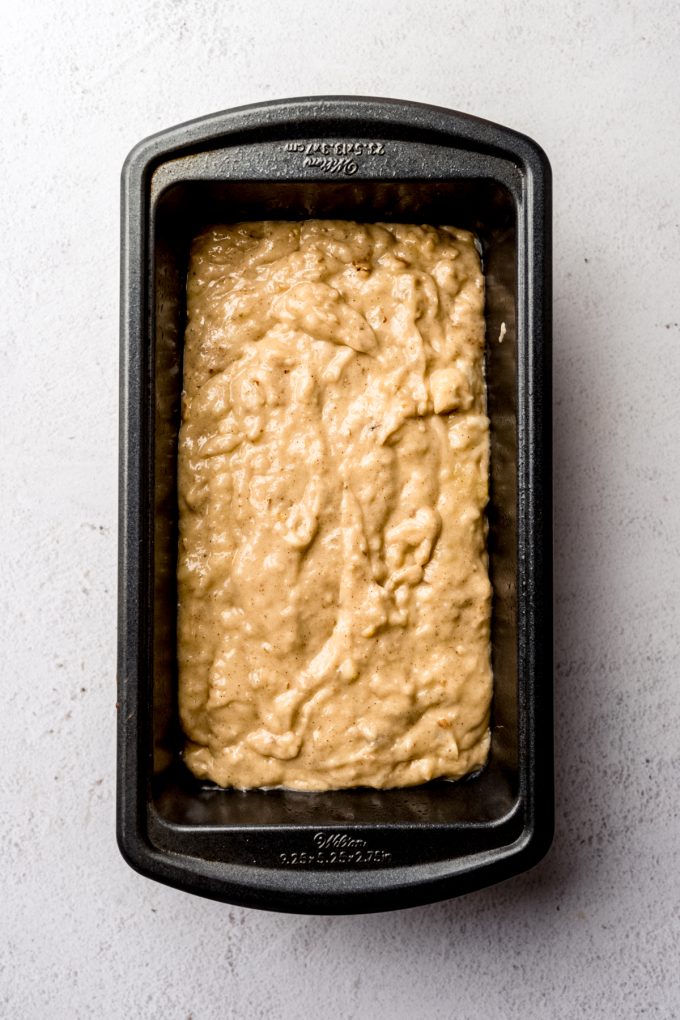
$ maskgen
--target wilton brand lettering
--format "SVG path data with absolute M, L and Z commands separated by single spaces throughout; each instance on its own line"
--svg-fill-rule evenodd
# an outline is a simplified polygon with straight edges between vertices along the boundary
M 386 156 L 385 143 L 373 140 L 315 140 L 313 141 L 290 141 L 283 144 L 282 148 L 285 153 L 302 157 L 303 167 L 317 170 L 324 174 L 353 176 L 359 171 L 362 161 L 368 157 L 382 157 Z
M 326 849 L 331 848 L 335 849 L 356 848 L 361 848 L 366 847 L 366 840 L 351 837 L 345 834 L 340 833 L 330 834 L 325 834 L 321 832 L 316 832 L 313 838 L 316 845 L 319 849 Z

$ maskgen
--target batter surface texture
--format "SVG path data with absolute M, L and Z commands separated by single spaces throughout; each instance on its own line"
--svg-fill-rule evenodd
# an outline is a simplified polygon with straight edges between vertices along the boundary
M 180 714 L 187 737 L 186 762 L 195 775 L 240 788 L 281 786 L 299 790 L 408 786 L 440 776 L 457 778 L 484 765 L 489 748 L 491 590 L 487 568 L 485 506 L 487 501 L 489 436 L 484 387 L 484 280 L 472 234 L 447 227 L 309 220 L 252 222 L 210 229 L 194 241 L 190 258 L 179 469 L 178 649 Z

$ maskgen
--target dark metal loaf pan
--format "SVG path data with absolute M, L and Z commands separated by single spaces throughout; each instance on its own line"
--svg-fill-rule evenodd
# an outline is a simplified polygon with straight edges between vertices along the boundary
M 243 107 L 194 121 L 149 138 L 132 150 L 123 170 L 121 351 L 118 784 L 118 841 L 127 862 L 145 875 L 195 893 L 239 904 L 293 912 L 346 913 L 398 908 L 468 892 L 528 869 L 546 852 L 552 835 L 551 406 L 551 228 L 549 163 L 539 147 L 521 134 L 469 116 L 416 103 L 330 96 Z M 494 685 L 491 755 L 485 771 L 471 779 L 392 791 L 351 790 L 322 794 L 224 790 L 196 781 L 182 763 L 176 696 L 176 463 L 187 259 L 190 240 L 207 223 L 276 218 L 324 217 L 450 224 L 474 230 L 481 242 L 487 283 L 487 378 L 491 435 L 490 566 L 494 591 L 492 629 Z

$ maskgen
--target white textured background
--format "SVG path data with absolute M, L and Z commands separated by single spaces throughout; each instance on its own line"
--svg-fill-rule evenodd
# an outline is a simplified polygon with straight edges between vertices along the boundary
M 674 2 L 392 2 L 93 2 L 0 4 L 0 97 L 2 318 L 0 652 L 2 659 L 2 877 L 0 1015 L 15 1020 L 38 1018 L 245 1018 L 597 1018 L 678 1017 L 680 708 L 678 581 L 680 530 L 679 16 Z M 468 111 L 524 131 L 545 146 L 555 175 L 555 361 L 557 835 L 551 855 L 532 873 L 464 899 L 397 913 L 332 919 L 268 914 L 203 901 L 137 877 L 121 860 L 114 839 L 115 631 L 119 170 L 131 145 L 153 131 L 214 110 L 263 99 L 321 93 L 353 93 L 423 100 Z

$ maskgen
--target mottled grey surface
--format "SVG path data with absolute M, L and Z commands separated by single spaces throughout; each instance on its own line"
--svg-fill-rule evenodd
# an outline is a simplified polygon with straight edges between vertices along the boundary
M 0 634 L 3 748 L 1 849 L 5 882 L 0 1015 L 10 1018 L 373 1018 L 678 1017 L 680 716 L 678 590 L 680 534 L 680 322 L 678 140 L 680 30 L 675 3 L 414 2 L 196 2 L 24 3 L 4 8 L 0 65 L 3 200 L 0 210 L 4 323 L 0 343 L 2 385 Z M 469 111 L 525 131 L 546 147 L 555 173 L 555 329 L 557 830 L 554 850 L 535 872 L 458 901 L 391 914 L 331 919 L 265 914 L 196 899 L 137 877 L 121 860 L 114 841 L 115 620 L 117 403 L 118 178 L 123 156 L 140 137 L 193 116 L 255 100 L 313 93 L 361 93 L 417 99 Z

